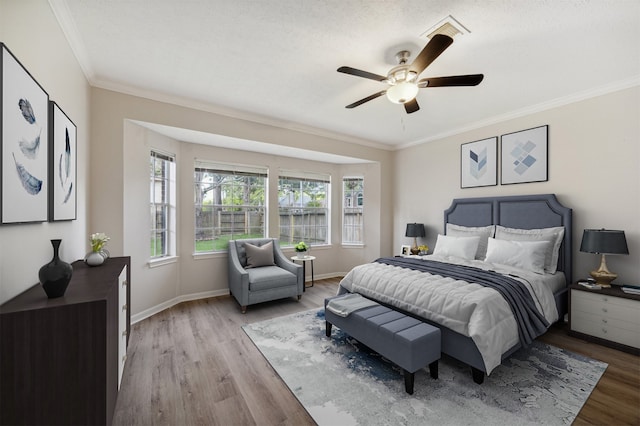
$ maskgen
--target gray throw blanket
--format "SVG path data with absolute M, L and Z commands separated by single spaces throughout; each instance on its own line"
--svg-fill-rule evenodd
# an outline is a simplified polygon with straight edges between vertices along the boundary
M 379 304 L 356 293 L 349 293 L 342 296 L 335 297 L 327 304 L 326 308 L 338 316 L 345 317 L 356 311 L 364 308 L 378 305 Z
M 523 346 L 529 345 L 533 340 L 547 330 L 549 323 L 536 307 L 532 296 L 522 283 L 510 277 L 494 272 L 468 266 L 451 264 L 428 260 L 408 258 L 392 257 L 394 258 L 379 258 L 374 262 L 411 269 L 478 284 L 494 289 L 500 293 L 509 305 L 517 322 L 520 341 Z

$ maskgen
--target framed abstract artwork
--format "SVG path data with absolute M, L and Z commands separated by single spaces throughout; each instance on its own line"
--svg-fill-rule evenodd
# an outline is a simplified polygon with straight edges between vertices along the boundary
M 50 101 L 49 105 L 50 135 L 49 133 L 50 145 L 49 154 L 50 158 L 49 165 L 49 221 L 76 220 L 76 206 L 77 140 L 77 130 L 75 125 L 54 101 Z
M 548 125 L 542 126 L 512 133 L 501 136 L 501 184 L 505 185 L 509 184 L 548 181 Z
M 461 188 L 466 188 L 497 185 L 497 136 L 485 139 L 467 143 L 461 145 Z
M 49 129 L 48 122 L 48 95 L 5 45 L 1 43 L 1 81 L 0 90 L 2 101 L 0 105 L 1 148 L 0 153 L 0 212 L 2 224 L 48 221 L 48 188 L 47 184 L 48 170 Z

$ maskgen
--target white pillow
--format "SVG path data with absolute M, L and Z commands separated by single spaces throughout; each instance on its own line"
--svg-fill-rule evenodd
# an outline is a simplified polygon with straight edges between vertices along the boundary
M 511 266 L 541 274 L 545 273 L 544 272 L 545 259 L 548 248 L 551 244 L 549 241 L 512 241 L 489 238 L 488 241 L 487 255 L 485 260 L 488 262 Z
M 479 236 L 480 238 L 478 248 L 474 258 L 482 260 L 486 257 L 486 254 L 488 239 L 494 237 L 495 227 L 496 226 L 492 225 L 481 227 L 469 227 L 448 223 L 446 225 L 446 236 L 460 237 Z
M 474 259 L 480 239 L 480 236 L 464 237 L 456 237 L 443 235 L 439 234 L 436 243 L 433 254 L 443 256 L 452 256 L 470 260 Z
M 495 239 L 518 241 L 550 241 L 551 243 L 548 248 L 548 251 L 545 257 L 545 272 L 553 274 L 557 271 L 558 260 L 559 256 L 559 249 L 564 237 L 564 227 L 556 227 L 536 229 L 523 229 L 509 228 L 498 225 L 496 225 Z

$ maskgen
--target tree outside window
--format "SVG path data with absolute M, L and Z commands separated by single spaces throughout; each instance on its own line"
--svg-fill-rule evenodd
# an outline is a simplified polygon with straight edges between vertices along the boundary
M 265 217 L 266 170 L 259 170 L 247 167 L 232 166 L 218 165 L 197 164 L 194 172 L 195 220 L 195 253 L 227 251 L 229 239 L 260 238 L 265 236 Z
M 310 245 L 329 244 L 329 190 L 330 180 L 329 176 L 312 177 L 298 176 L 294 173 L 283 171 L 279 179 L 278 192 L 279 214 L 279 235 L 280 243 L 284 246 L 292 246 L 298 242 L 303 241 Z

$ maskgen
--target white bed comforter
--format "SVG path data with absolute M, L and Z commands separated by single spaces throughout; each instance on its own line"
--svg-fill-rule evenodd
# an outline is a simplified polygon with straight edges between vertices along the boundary
M 495 290 L 477 284 L 413 270 L 374 262 L 355 267 L 343 279 L 339 285 L 343 288 L 391 305 L 433 321 L 461 334 L 472 338 L 482 356 L 488 374 L 500 364 L 502 354 L 519 342 L 517 324 L 509 306 L 502 296 Z M 550 323 L 556 322 L 558 315 L 553 294 L 554 289 L 564 286 L 565 278 L 563 273 L 541 275 L 515 268 L 475 260 L 471 261 L 450 257 L 431 256 L 424 256 L 430 260 L 466 265 L 508 274 L 524 284 L 532 295 L 538 309 Z

